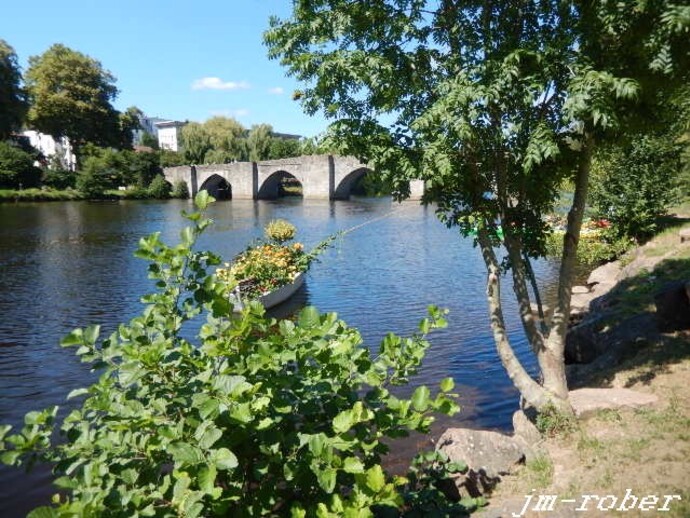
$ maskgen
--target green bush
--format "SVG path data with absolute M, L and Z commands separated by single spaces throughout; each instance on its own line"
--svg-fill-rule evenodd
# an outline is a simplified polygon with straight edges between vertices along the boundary
M 633 246 L 634 242 L 630 238 L 620 237 L 612 231 L 603 230 L 596 232 L 585 232 L 581 233 L 577 252 L 577 259 L 580 264 L 585 266 L 592 267 L 614 260 L 621 256 Z M 555 231 L 547 236 L 546 245 L 546 252 L 548 256 L 558 258 L 562 255 L 564 232 L 560 231 Z
M 103 339 L 97 326 L 75 330 L 61 341 L 101 374 L 92 387 L 73 391 L 68 397 L 84 397 L 81 405 L 62 420 L 60 440 L 52 439 L 57 408 L 27 413 L 23 430 L 9 436 L 9 427 L 0 427 L 0 461 L 16 465 L 36 459 L 51 463 L 62 494 L 51 509 L 41 508 L 34 516 L 372 516 L 374 510 L 413 511 L 417 505 L 446 516 L 445 502 L 428 471 L 417 468 L 412 478 L 388 476 L 381 465 L 381 456 L 389 450 L 385 440 L 429 429 L 432 411 L 456 412 L 451 379 L 440 382 L 441 392 L 433 398 L 428 388 L 418 386 L 409 400 L 394 396 L 388 388 L 406 381 L 417 369 L 428 346 L 424 334 L 445 324 L 440 311 L 430 307 L 431 318 L 421 321 L 419 335 L 404 339 L 389 333 L 376 356 L 369 353 L 359 333 L 332 314 L 320 314 L 313 307 L 305 308 L 294 321 L 266 319 L 261 305 L 253 304 L 234 315 L 228 299 L 228 286 L 206 271 L 221 263 L 215 253 L 194 251 L 195 242 L 208 223 L 199 212 L 185 215 L 193 224 L 181 232 L 182 242 L 174 247 L 163 244 L 158 232 L 142 239 L 136 255 L 151 262 L 149 272 L 159 290 L 141 299 L 147 304 L 142 314 Z M 210 199 L 205 191 L 197 195 L 197 204 L 203 211 Z M 187 340 L 194 325 L 199 326 L 193 343 Z M 456 465 L 446 467 L 457 472 L 465 467 Z
M 626 145 L 602 151 L 597 155 L 594 165 L 590 193 L 590 202 L 598 214 L 611 222 L 619 237 L 631 237 L 639 240 L 650 236 L 656 231 L 658 219 L 677 198 L 680 166 L 680 154 L 678 145 L 668 138 L 645 135 L 635 137 Z
M 170 184 L 166 181 L 164 177 L 158 174 L 153 180 L 149 186 L 148 191 L 149 196 L 153 198 L 160 199 L 166 199 L 170 197 L 171 193 L 171 188 Z
M 42 180 L 41 182 L 44 186 L 55 189 L 62 190 L 76 187 L 76 178 L 77 176 L 75 172 L 60 168 L 52 169 L 47 168 L 43 170 Z
M 184 199 L 188 199 L 190 196 L 189 190 L 186 182 L 181 180 L 176 182 L 171 192 L 171 197 L 174 198 Z
M 41 174 L 41 170 L 34 165 L 35 157 L 9 142 L 0 142 L 0 187 L 8 188 L 12 189 L 37 187 L 40 183 Z

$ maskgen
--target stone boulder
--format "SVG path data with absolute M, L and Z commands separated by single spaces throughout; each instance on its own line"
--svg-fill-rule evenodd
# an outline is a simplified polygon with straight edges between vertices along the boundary
M 655 394 L 644 393 L 625 388 L 581 388 L 569 392 L 569 399 L 577 417 L 587 417 L 601 410 L 608 409 L 616 409 L 624 407 L 635 408 L 654 405 L 658 402 L 658 398 Z
M 618 282 L 622 267 L 620 261 L 614 261 L 605 264 L 593 270 L 590 274 L 587 280 L 587 284 L 590 286 L 598 284 L 602 284 L 612 286 Z
M 547 454 L 542 446 L 543 440 L 540 432 L 532 421 L 527 415 L 524 410 L 518 410 L 513 415 L 513 438 L 522 450 L 525 456 L 525 461 L 528 462 Z
M 690 329 L 690 306 L 689 289 L 690 283 L 686 281 L 677 281 L 665 285 L 655 296 L 654 300 L 656 307 L 656 318 L 657 328 L 662 332 L 669 332 Z
M 680 243 L 685 243 L 686 241 L 690 241 L 690 227 L 686 228 L 684 228 L 679 231 Z
M 524 461 L 525 456 L 521 447 L 514 438 L 497 432 L 457 428 L 452 428 L 445 431 L 439 439 L 436 448 L 447 455 L 451 461 L 462 462 L 468 466 L 468 472 L 454 480 L 460 497 L 476 497 L 491 491 L 500 480 L 501 476 L 511 473 L 518 464 Z
M 605 344 L 601 337 L 603 326 L 601 319 L 592 319 L 570 328 L 566 336 L 566 341 L 564 355 L 566 364 L 579 363 L 577 364 L 589 363 L 598 357 L 604 350 Z

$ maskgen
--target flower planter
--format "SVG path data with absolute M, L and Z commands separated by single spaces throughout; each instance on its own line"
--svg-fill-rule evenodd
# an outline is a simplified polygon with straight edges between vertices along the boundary
M 259 297 L 259 300 L 266 309 L 268 309 L 282 303 L 295 294 L 298 289 L 302 286 L 305 280 L 305 272 L 300 272 L 295 277 L 292 283 L 284 285 L 278 288 L 277 289 Z
M 298 289 L 304 284 L 306 277 L 305 272 L 300 272 L 295 277 L 292 283 L 287 284 L 280 287 L 259 297 L 258 301 L 267 309 L 271 308 L 280 304 L 295 294 Z M 240 312 L 246 301 L 239 299 L 239 294 L 236 290 L 231 296 L 231 302 L 233 303 L 235 312 Z

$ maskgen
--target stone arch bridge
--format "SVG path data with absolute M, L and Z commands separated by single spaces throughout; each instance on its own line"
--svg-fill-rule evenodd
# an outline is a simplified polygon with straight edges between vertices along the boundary
M 286 178 L 300 183 L 302 187 L 302 195 L 304 199 L 348 199 L 353 186 L 366 174 L 373 171 L 353 157 L 345 157 L 330 155 L 311 155 L 284 159 L 255 162 L 237 162 L 228 164 L 164 167 L 164 178 L 173 185 L 181 181 L 185 182 L 192 197 L 201 190 L 207 190 L 224 198 L 245 199 L 272 199 L 278 197 L 280 185 Z M 410 185 L 410 199 L 419 199 L 423 195 L 424 185 L 421 180 L 413 180 Z

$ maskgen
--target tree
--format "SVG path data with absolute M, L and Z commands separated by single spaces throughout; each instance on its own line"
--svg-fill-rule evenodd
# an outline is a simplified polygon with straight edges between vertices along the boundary
M 271 143 L 272 126 L 266 124 L 253 125 L 247 137 L 248 157 L 250 161 L 258 161 L 268 159 Z
M 227 163 L 237 160 L 237 161 L 246 160 L 247 156 L 246 142 L 244 137 L 245 129 L 239 122 L 232 118 L 217 116 L 205 121 L 203 126 L 209 136 L 210 143 L 212 148 L 205 158 L 206 163 Z
M 132 147 L 134 136 L 134 132 L 141 129 L 141 120 L 144 116 L 143 112 L 135 106 L 131 106 L 125 110 L 125 112 L 119 114 L 120 141 L 118 147 L 121 149 L 131 149 Z
M 21 85 L 22 78 L 15 51 L 9 44 L 0 38 L 0 141 L 8 138 L 13 131 L 17 131 L 21 126 L 24 120 L 28 106 L 27 105 L 25 92 Z
M 88 142 L 103 146 L 118 146 L 121 135 L 119 114 L 111 104 L 117 94 L 114 76 L 102 67 L 101 63 L 90 57 L 60 44 L 54 44 L 42 55 L 29 57 L 29 68 L 26 73 L 26 85 L 30 96 L 31 104 L 28 114 L 28 122 L 31 127 L 57 138 L 64 136 L 68 137 L 78 159 L 83 145 Z
M 35 157 L 9 142 L 0 142 L 0 188 L 8 188 L 12 189 L 21 188 L 36 187 L 40 182 L 41 174 L 41 170 L 34 165 Z
M 487 270 L 487 296 L 492 329 L 500 360 L 527 403 L 541 410 L 550 406 L 571 413 L 563 357 L 576 255 L 593 149 L 600 138 L 619 127 L 627 112 L 620 109 L 640 95 L 641 88 L 659 71 L 670 73 L 686 56 L 689 9 L 666 2 L 590 2 L 473 0 L 345 2 L 334 0 L 295 2 L 292 16 L 284 21 L 274 17 L 265 38 L 271 58 L 280 58 L 290 73 L 306 84 L 298 95 L 307 113 L 321 111 L 332 120 L 331 133 L 345 149 L 389 176 L 400 197 L 406 194 L 405 182 L 413 178 L 428 180 L 427 201 L 437 201 L 439 218 L 468 235 L 475 233 Z M 571 178 L 576 187 L 566 231 L 558 283 L 558 296 L 550 330 L 540 326 L 530 307 L 529 258 L 543 255 L 548 226 L 543 221 L 557 197 L 557 188 L 564 178 Z M 507 334 L 500 295 L 501 275 L 510 270 L 523 328 L 540 367 L 540 382 L 532 378 L 516 356 Z M 507 254 L 503 260 L 495 253 L 498 247 Z
M 296 139 L 289 139 L 278 137 L 272 137 L 269 149 L 268 159 L 276 159 L 300 156 L 302 147 L 300 141 Z
M 203 125 L 195 122 L 190 122 L 182 128 L 181 133 L 182 151 L 186 160 L 193 164 L 203 164 L 207 153 L 212 149 L 211 139 L 209 133 Z

